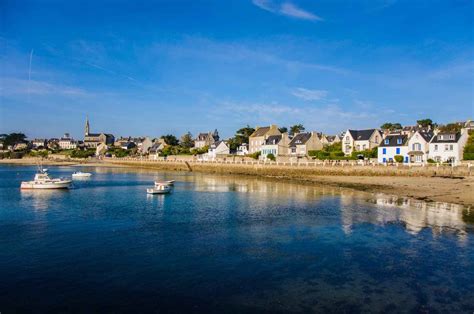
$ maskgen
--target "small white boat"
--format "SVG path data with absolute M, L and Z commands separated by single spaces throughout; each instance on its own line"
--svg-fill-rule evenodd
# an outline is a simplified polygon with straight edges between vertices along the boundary
M 72 175 L 73 178 L 87 178 L 91 176 L 93 174 L 89 173 L 78 171 L 79 172 L 74 172 Z
M 164 185 L 170 186 L 174 186 L 175 180 L 167 180 L 169 181 L 158 182 L 160 181 L 155 181 L 155 186 Z
M 155 187 L 151 188 L 147 188 L 147 194 L 167 194 L 171 192 L 171 187 L 167 185 L 156 185 Z
M 69 189 L 72 181 L 67 179 L 59 178 L 54 179 L 50 177 L 44 169 L 40 169 L 38 173 L 35 176 L 33 181 L 25 181 L 21 182 L 21 189 Z

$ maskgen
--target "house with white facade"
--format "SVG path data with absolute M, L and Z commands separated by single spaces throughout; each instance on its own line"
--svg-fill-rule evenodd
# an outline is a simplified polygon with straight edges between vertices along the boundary
M 418 164 L 426 163 L 428 158 L 429 148 L 429 144 L 434 135 L 434 133 L 430 131 L 419 129 L 413 134 L 409 137 L 408 142 L 408 149 L 409 163 Z
M 457 163 L 463 159 L 463 151 L 465 146 L 468 139 L 468 133 L 466 129 L 462 129 L 461 132 L 440 132 L 434 136 L 429 144 L 429 151 L 428 158 L 438 162 L 448 162 Z
M 403 163 L 409 163 L 408 148 L 408 136 L 403 134 L 389 134 L 384 138 L 382 142 L 378 147 L 378 162 L 380 163 L 395 162 L 395 156 L 400 155 L 398 156 L 403 156 Z
M 226 142 L 224 141 L 219 141 L 214 143 L 209 147 L 209 149 L 207 155 L 207 159 L 209 160 L 213 160 L 220 156 L 226 156 L 230 154 L 230 149 Z
M 47 143 L 46 139 L 34 139 L 32 142 L 32 147 L 36 149 L 37 148 L 43 148 L 47 147 Z
M 290 139 L 287 132 L 280 135 L 274 135 L 270 136 L 265 140 L 265 144 L 261 146 L 261 159 L 266 160 L 268 155 L 271 154 L 275 157 L 280 156 L 285 156 L 288 154 L 288 150 L 290 141 Z
M 248 146 L 250 146 L 246 143 L 243 143 L 237 147 L 236 155 L 240 156 L 244 156 L 248 154 Z
M 65 133 L 63 137 L 59 139 L 58 144 L 61 149 L 73 149 L 77 148 L 77 142 L 71 137 L 70 137 L 69 133 Z
M 320 150 L 324 147 L 317 133 L 315 132 L 307 132 L 305 133 L 299 133 L 294 136 L 290 142 L 288 150 L 288 155 L 294 157 L 302 157 L 307 156 L 309 151 L 314 150 Z
M 344 135 L 342 141 L 342 147 L 343 151 L 346 156 L 351 155 L 353 151 L 359 151 L 370 150 L 380 145 L 382 140 L 383 136 L 380 130 L 374 129 L 368 129 L 364 130 L 347 130 Z
M 249 140 L 249 153 L 252 154 L 261 151 L 262 146 L 265 145 L 266 140 L 271 136 L 276 135 L 281 135 L 281 133 L 276 125 L 269 125 L 271 126 L 261 127 L 256 127 L 255 131 L 250 135 Z

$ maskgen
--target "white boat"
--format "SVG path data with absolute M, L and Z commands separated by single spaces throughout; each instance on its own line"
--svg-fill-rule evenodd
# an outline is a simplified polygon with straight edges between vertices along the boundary
M 164 185 L 170 186 L 174 186 L 175 180 L 167 180 L 169 181 L 158 182 L 160 181 L 155 181 L 155 186 Z
M 167 185 L 156 185 L 155 187 L 151 188 L 147 188 L 147 194 L 167 194 L 171 192 L 171 187 Z
M 35 176 L 33 181 L 25 181 L 21 182 L 21 189 L 69 189 L 72 181 L 67 179 L 59 178 L 54 179 L 50 177 L 44 169 L 40 169 L 40 170 Z
M 72 175 L 73 178 L 87 178 L 91 176 L 93 174 L 89 173 L 78 171 L 79 172 L 74 172 Z

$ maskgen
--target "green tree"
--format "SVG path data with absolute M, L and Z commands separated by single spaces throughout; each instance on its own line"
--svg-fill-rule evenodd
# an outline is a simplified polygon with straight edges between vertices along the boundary
M 421 120 L 417 120 L 417 124 L 422 126 L 423 127 L 433 126 L 434 125 L 432 120 L 430 119 L 419 119 Z
M 290 127 L 290 132 L 288 132 L 292 135 L 296 135 L 294 134 L 300 133 L 305 131 L 305 127 L 301 124 L 297 124 Z
M 270 154 L 272 153 L 268 154 L 267 155 L 266 157 L 272 161 L 275 161 L 276 160 L 276 156 L 275 158 L 274 154 Z
M 283 127 L 279 128 L 279 130 L 281 133 L 285 133 L 288 132 L 288 128 L 286 127 Z
M 161 136 L 162 140 L 163 138 L 165 142 L 167 145 L 175 146 L 179 144 L 179 142 L 177 138 L 173 135 L 172 134 L 169 134 Z
M 190 132 L 188 132 L 182 136 L 181 139 L 180 143 L 183 148 L 188 148 L 188 149 L 193 147 L 194 145 L 194 143 L 192 135 Z
M 399 123 L 385 123 L 379 128 L 387 130 L 397 130 L 402 129 L 402 125 Z
M 247 126 L 236 131 L 236 133 L 234 137 L 229 139 L 228 142 L 229 148 L 232 150 L 236 150 L 241 144 L 246 143 L 248 144 L 250 135 L 255 132 L 255 131 L 256 130 L 248 125 Z
M 22 133 L 12 133 L 8 134 L 4 134 L 0 135 L 0 138 L 3 142 L 5 147 L 7 147 L 11 145 L 14 145 L 18 143 L 22 143 L 26 142 L 26 135 Z
M 450 123 L 446 125 L 440 127 L 440 131 L 443 132 L 460 132 L 463 126 L 461 124 L 455 123 Z

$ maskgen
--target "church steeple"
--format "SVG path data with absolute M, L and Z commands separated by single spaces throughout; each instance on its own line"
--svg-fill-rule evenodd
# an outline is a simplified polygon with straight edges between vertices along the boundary
M 85 136 L 88 136 L 90 131 L 89 120 L 87 115 L 86 119 L 85 130 Z

